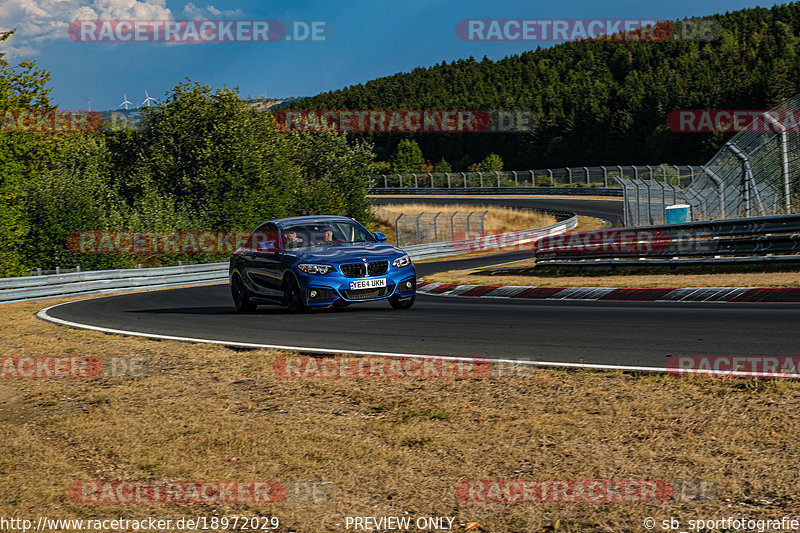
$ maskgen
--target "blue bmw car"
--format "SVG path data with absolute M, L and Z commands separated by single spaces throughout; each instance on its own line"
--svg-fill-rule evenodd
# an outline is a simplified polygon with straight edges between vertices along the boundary
M 229 270 L 231 292 L 237 311 L 253 311 L 259 303 L 284 305 L 292 312 L 303 312 L 313 308 L 346 307 L 352 303 L 385 299 L 396 309 L 409 309 L 415 301 L 416 287 L 415 269 L 408 255 L 400 249 L 386 242 L 383 233 L 371 233 L 359 223 L 348 217 L 326 215 L 287 218 L 266 222 L 252 232 L 246 244 L 231 255 Z

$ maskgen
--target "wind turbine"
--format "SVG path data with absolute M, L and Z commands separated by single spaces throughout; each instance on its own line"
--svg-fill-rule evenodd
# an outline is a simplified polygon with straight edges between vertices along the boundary
M 124 95 L 124 100 L 119 106 L 119 107 L 123 107 L 124 106 L 126 111 L 128 110 L 128 106 L 131 105 L 133 105 L 133 103 L 127 100 L 127 96 L 125 92 Z
M 142 103 L 143 105 L 149 107 L 150 107 L 150 102 L 156 102 L 156 99 L 149 96 L 149 95 L 146 89 L 145 92 L 146 98 Z

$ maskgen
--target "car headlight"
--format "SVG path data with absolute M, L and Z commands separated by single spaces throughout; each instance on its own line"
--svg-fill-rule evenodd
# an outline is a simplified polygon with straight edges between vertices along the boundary
M 395 267 L 404 267 L 410 264 L 411 262 L 410 258 L 408 255 L 404 255 L 395 259 L 392 264 Z
M 297 268 L 305 273 L 310 274 L 326 274 L 335 270 L 332 266 L 321 264 L 300 264 Z

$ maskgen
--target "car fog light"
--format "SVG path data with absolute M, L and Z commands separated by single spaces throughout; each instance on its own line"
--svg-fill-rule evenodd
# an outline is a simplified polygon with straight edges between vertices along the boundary
M 310 293 L 310 297 L 312 298 L 316 298 L 318 294 L 319 293 L 315 290 L 311 290 Z

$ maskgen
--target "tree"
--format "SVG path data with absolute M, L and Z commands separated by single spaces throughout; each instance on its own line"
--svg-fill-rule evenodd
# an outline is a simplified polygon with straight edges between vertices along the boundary
M 478 164 L 476 170 L 482 172 L 488 172 L 503 171 L 503 161 L 501 157 L 497 154 L 491 153 Z
M 434 172 L 441 173 L 448 173 L 452 172 L 452 168 L 450 164 L 443 158 L 434 166 Z
M 23 274 L 32 266 L 23 253 L 24 242 L 30 228 L 25 219 L 26 205 L 26 192 L 25 181 L 36 169 L 46 165 L 58 141 L 59 134 L 46 134 L 11 132 L 0 132 L 0 277 Z M 47 94 L 52 90 L 45 87 L 50 75 L 46 72 L 38 69 L 32 61 L 24 61 L 15 67 L 3 59 L 4 54 L 0 52 L 0 110 L 23 109 L 51 109 Z M 0 32 L 0 42 L 7 40 L 16 30 Z
M 421 173 L 425 172 L 424 168 L 425 162 L 422 152 L 418 144 L 414 140 L 406 139 L 402 139 L 399 143 L 394 154 L 390 160 L 391 169 L 393 173 Z

